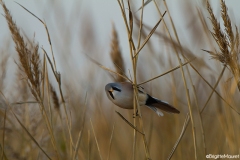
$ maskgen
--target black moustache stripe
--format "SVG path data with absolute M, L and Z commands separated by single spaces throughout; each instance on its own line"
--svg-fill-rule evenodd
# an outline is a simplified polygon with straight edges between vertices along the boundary
M 110 95 L 113 99 L 115 99 L 111 91 L 108 91 Z

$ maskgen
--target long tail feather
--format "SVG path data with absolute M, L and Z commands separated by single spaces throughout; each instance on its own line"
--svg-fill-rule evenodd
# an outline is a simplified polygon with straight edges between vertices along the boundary
M 151 108 L 151 107 L 155 107 L 164 111 L 172 113 L 176 113 L 178 114 L 181 112 L 166 102 L 162 101 L 152 97 L 149 95 L 148 94 L 148 99 L 146 103 L 147 106 Z

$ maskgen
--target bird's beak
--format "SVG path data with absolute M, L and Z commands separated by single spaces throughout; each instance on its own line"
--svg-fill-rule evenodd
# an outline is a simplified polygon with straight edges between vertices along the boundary
M 115 99 L 112 92 L 114 91 L 112 87 L 111 89 L 108 90 L 109 93 L 113 100 L 114 99 Z
M 113 91 L 112 87 L 109 91 L 109 92 L 113 92 Z

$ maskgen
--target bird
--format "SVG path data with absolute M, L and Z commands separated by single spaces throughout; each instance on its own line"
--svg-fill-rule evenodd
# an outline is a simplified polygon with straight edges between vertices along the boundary
M 116 105 L 121 108 L 126 109 L 133 109 L 133 96 L 134 91 L 133 84 L 129 82 L 118 82 L 114 83 L 108 83 L 105 87 L 105 89 L 108 99 L 114 103 Z M 162 111 L 179 114 L 181 112 L 168 103 L 164 101 L 162 101 L 147 94 L 141 86 L 139 86 L 137 87 L 138 91 L 138 95 L 139 105 L 142 106 L 146 106 L 155 112 L 158 116 L 162 116 L 164 115 Z

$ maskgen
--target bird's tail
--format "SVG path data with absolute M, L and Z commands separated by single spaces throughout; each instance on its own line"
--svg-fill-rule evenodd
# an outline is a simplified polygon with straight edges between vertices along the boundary
M 164 111 L 172 113 L 176 113 L 178 114 L 181 112 L 166 102 L 162 101 L 150 96 L 151 95 L 148 95 L 148 99 L 146 103 L 147 106 L 153 110 L 154 110 L 153 107 L 156 108 L 157 108 Z

